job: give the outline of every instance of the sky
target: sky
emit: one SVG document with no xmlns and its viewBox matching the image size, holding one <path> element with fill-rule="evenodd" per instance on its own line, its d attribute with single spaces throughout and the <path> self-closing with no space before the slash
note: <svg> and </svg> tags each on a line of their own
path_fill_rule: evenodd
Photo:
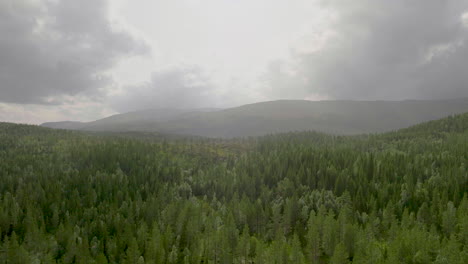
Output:
<svg viewBox="0 0 468 264">
<path fill-rule="evenodd" d="M 284 99 L 329 100 L 341 99 L 360 100 L 451 99 L 468 96 L 468 1 L 462 0 L 254 0 L 0 0 L 0 121 L 37 124 L 48 121 L 76 120 L 90 121 L 118 113 L 151 108 L 222 108 L 262 101 Z"/>
</svg>

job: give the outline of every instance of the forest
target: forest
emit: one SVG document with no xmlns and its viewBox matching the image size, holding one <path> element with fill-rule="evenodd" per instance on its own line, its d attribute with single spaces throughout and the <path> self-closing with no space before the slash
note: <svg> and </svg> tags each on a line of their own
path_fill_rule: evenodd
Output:
<svg viewBox="0 0 468 264">
<path fill-rule="evenodd" d="M 393 132 L 352 136 L 331 135 L 314 132 L 294 132 L 249 138 L 219 139 L 156 136 L 136 133 L 119 134 L 91 133 L 51 129 L 36 126 L 0 123 L 0 263 L 171 263 L 254 263 L 258 264 L 309 263 L 436 263 L 465 264 L 468 258 L 468 113 L 425 123 Z"/>
</svg>

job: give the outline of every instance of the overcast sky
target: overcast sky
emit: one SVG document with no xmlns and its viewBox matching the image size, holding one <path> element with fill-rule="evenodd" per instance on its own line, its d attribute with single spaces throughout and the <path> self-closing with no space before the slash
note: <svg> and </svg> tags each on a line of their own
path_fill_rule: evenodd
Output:
<svg viewBox="0 0 468 264">
<path fill-rule="evenodd" d="M 282 99 L 304 99 L 313 100 L 336 99 L 371 100 L 440 99 L 468 97 L 468 1 L 462 0 L 177 0 L 0 0 L 0 121 L 39 123 L 47 121 L 76 120 L 89 121 L 116 113 L 148 108 L 172 107 L 176 108 L 227 107 L 259 101 Z"/>
</svg>

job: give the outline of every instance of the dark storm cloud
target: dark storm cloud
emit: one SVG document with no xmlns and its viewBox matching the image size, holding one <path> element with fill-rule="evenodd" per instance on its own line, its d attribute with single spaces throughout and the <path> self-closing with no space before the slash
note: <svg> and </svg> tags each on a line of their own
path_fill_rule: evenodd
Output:
<svg viewBox="0 0 468 264">
<path fill-rule="evenodd" d="M 316 52 L 295 54 L 293 62 L 277 62 L 270 67 L 270 86 L 277 97 L 296 97 L 317 94 L 339 99 L 395 99 L 418 98 L 422 99 L 464 97 L 468 96 L 468 29 L 462 18 L 464 13 L 468 11 L 468 1 L 462 0 L 443 1 L 439 0 L 358 0 L 354 1 L 337 0 L 333 1 L 324 1 L 324 5 L 338 12 L 337 19 L 331 26 L 334 36 L 328 40 L 323 48 Z"/>
<path fill-rule="evenodd" d="M 168 108 L 179 109 L 191 109 L 212 106 L 217 99 L 217 91 L 203 72 L 198 68 L 193 67 L 189 68 L 182 68 L 156 72 L 152 72 L 151 80 L 147 83 L 140 85 L 126 87 L 122 94 L 115 96 L 111 99 L 111 104 L 113 108 L 120 112 L 125 112 L 143 109 Z"/>
<path fill-rule="evenodd" d="M 112 30 L 109 18 L 108 0 L 72 0 L 50 1 L 1 0 L 0 8 L 0 102 L 17 103 L 34 103 L 43 104 L 58 103 L 55 98 L 66 95 L 86 94 L 91 97 L 99 95 L 101 89 L 113 82 L 105 73 L 123 56 L 145 53 L 147 49 L 145 45 L 138 42 L 126 32 Z"/>
</svg>

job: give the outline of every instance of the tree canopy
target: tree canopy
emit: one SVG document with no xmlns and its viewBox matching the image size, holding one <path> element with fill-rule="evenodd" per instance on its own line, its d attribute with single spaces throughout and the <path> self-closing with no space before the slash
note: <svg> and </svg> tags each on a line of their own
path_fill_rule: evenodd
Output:
<svg viewBox="0 0 468 264">
<path fill-rule="evenodd" d="M 122 135 L 90 134 L 0 122 L 0 263 L 461 263 L 468 260 L 468 113 L 389 133 L 354 136 L 340 136 L 309 132 L 299 132 L 240 139 L 167 138 L 136 134 Z"/>
</svg>

